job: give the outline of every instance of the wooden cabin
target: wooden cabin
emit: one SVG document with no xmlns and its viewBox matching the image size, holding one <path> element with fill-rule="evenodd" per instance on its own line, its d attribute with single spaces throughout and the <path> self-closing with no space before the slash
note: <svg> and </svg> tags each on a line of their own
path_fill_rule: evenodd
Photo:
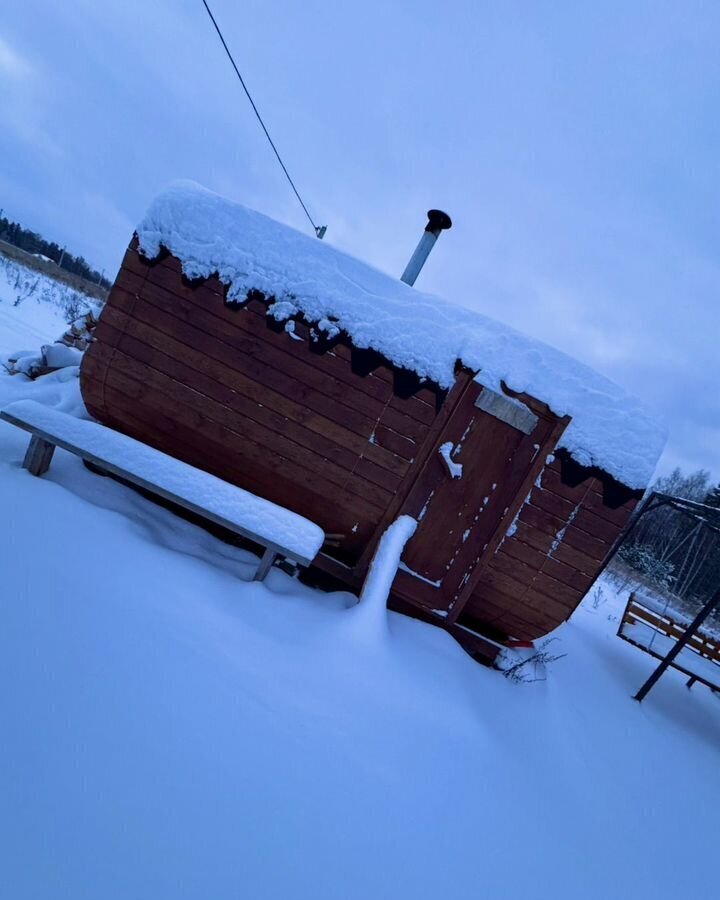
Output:
<svg viewBox="0 0 720 900">
<path fill-rule="evenodd" d="M 443 384 L 374 347 L 360 344 L 339 318 L 316 320 L 308 308 L 292 311 L 300 292 L 286 272 L 276 278 L 259 262 L 256 276 L 248 262 L 260 249 L 230 260 L 246 273 L 241 285 L 216 257 L 198 267 L 196 233 L 212 226 L 213 218 L 188 223 L 185 237 L 151 218 L 139 235 L 151 248 L 148 256 L 140 252 L 138 235 L 132 239 L 81 367 L 81 388 L 89 412 L 101 422 L 318 522 L 329 538 L 315 561 L 316 569 L 355 590 L 361 583 L 381 534 L 400 513 L 419 520 L 394 583 L 390 606 L 448 629 L 475 655 L 492 657 L 497 649 L 484 640 L 538 639 L 569 617 L 589 588 L 642 493 L 642 487 L 628 485 L 600 467 L 580 464 L 561 442 L 572 416 L 555 414 L 544 398 L 483 385 L 462 359 L 456 359 L 450 383 Z M 335 268 L 348 258 L 322 243 L 273 222 L 277 241 L 300 242 L 303 252 L 327 255 Z M 216 207 L 224 230 L 234 204 Z M 184 185 L 190 220 L 194 194 Z M 288 250 L 301 270 L 303 258 Z M 367 269 L 394 287 L 394 280 Z M 174 208 L 171 222 L 182 221 Z"/>
</svg>

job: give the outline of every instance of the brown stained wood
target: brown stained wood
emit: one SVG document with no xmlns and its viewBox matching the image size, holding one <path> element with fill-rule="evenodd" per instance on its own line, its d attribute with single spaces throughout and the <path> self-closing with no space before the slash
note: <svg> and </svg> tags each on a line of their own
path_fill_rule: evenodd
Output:
<svg viewBox="0 0 720 900">
<path fill-rule="evenodd" d="M 545 511 L 563 521 L 567 521 L 570 517 L 578 511 L 584 497 L 587 492 L 580 491 L 578 496 L 572 501 L 559 496 L 550 490 L 535 486 L 533 488 L 530 500 L 531 504 L 537 508 Z"/>
<path fill-rule="evenodd" d="M 506 538 L 496 555 L 497 560 L 504 557 L 510 560 L 515 560 L 528 566 L 538 572 L 543 572 L 560 582 L 578 590 L 586 591 L 592 582 L 595 574 L 586 574 L 574 567 L 556 559 L 554 555 L 544 554 L 540 551 L 518 540 Z"/>
<path fill-rule="evenodd" d="M 532 610 L 522 610 L 528 614 L 523 617 L 514 612 L 508 612 L 507 608 L 484 602 L 481 611 L 482 617 L 477 617 L 469 602 L 458 621 L 481 633 L 488 632 L 498 640 L 504 641 L 511 640 L 527 640 L 531 641 L 546 633 L 554 627 L 553 621 L 538 615 Z M 494 624 L 488 625 L 486 617 L 492 609 L 496 611 L 494 617 Z M 502 594 L 496 597 L 501 598 Z"/>
<path fill-rule="evenodd" d="M 559 460 L 555 459 L 543 470 L 542 483 L 543 488 L 572 503 L 576 503 L 589 492 L 595 492 L 601 495 L 602 485 L 595 477 L 590 477 L 576 486 L 571 486 L 564 483 L 561 477 L 561 466 Z"/>
<path fill-rule="evenodd" d="M 332 349 L 324 353 L 323 369 L 349 385 L 354 389 L 384 404 L 390 401 L 392 394 L 392 382 L 371 374 L 362 378 L 352 373 L 349 350 L 346 356 L 342 353 L 340 344 Z M 301 338 L 300 342 L 283 332 L 276 336 L 278 348 L 305 361 L 312 352 L 312 340 L 309 329 L 303 322 L 295 321 L 295 336 Z M 244 322 L 255 334 L 268 329 L 268 318 L 267 305 L 260 301 L 252 301 L 237 311 L 232 311 L 232 315 L 241 315 L 244 311 L 250 315 Z M 208 306 L 208 311 L 217 311 L 217 308 Z"/>
<path fill-rule="evenodd" d="M 450 599 L 451 605 L 448 618 L 454 622 L 472 595 L 484 572 L 487 569 L 513 520 L 523 506 L 525 499 L 540 475 L 545 465 L 548 452 L 557 445 L 558 440 L 569 423 L 569 417 L 545 419 L 539 415 L 538 426 L 533 433 L 525 438 L 523 445 L 527 454 L 529 447 L 533 448 L 534 455 L 528 460 L 518 454 L 511 464 L 523 475 L 513 479 L 514 490 L 509 497 L 502 516 L 497 523 L 495 530 L 477 558 L 473 568 L 465 564 L 465 571 Z M 539 405 L 533 411 L 538 414 L 543 410 Z"/>
<path fill-rule="evenodd" d="M 558 625 L 557 618 L 527 606 L 513 597 L 492 586 L 483 584 L 483 592 L 481 597 L 474 595 L 466 605 L 457 621 L 470 621 L 473 627 L 481 631 L 483 627 L 489 627 L 494 631 L 504 633 L 508 638 L 533 641 L 543 636 Z"/>
<path fill-rule="evenodd" d="M 571 523 L 565 530 L 560 545 L 565 544 L 584 553 L 590 557 L 594 557 L 600 562 L 604 561 L 612 546 L 612 542 L 604 541 L 589 534 L 577 528 Z"/>
<path fill-rule="evenodd" d="M 646 623 L 666 635 L 676 640 L 682 638 L 687 630 L 687 624 L 680 624 L 674 621 L 669 614 L 656 613 L 643 607 L 637 602 L 629 601 L 629 602 L 622 620 L 631 624 L 635 621 Z M 705 657 L 720 662 L 720 641 L 701 631 L 691 637 L 686 645 Z"/>
<path fill-rule="evenodd" d="M 382 424 L 377 424 L 374 430 L 375 438 L 375 446 L 403 456 L 404 459 L 411 460 L 415 454 L 416 441 L 424 426 L 418 424 L 408 426 L 407 416 L 400 417 L 383 411 L 384 415 Z M 314 367 L 319 366 L 322 372 L 327 367 L 327 360 L 323 356 L 323 362 L 319 364 L 306 347 L 299 344 L 287 335 L 277 335 L 266 328 L 264 310 L 261 317 L 262 324 L 254 335 L 260 339 L 276 343 L 283 352 L 288 352 L 310 365 Z M 352 405 L 354 411 L 359 408 L 372 420 L 382 411 L 380 406 L 369 410 L 364 400 L 353 397 L 352 393 L 344 389 L 340 391 L 328 391 L 341 402 Z M 231 322 L 235 321 L 232 317 L 240 315 L 256 306 L 265 308 L 261 302 L 250 301 L 242 310 L 229 313 Z M 356 391 L 366 379 L 362 379 L 349 372 L 349 376 L 354 380 L 348 382 Z M 177 312 L 177 295 L 172 295 L 166 308 L 172 313 Z M 136 288 L 136 283 L 131 280 L 134 276 L 123 273 L 124 281 L 131 288 Z M 405 412 L 412 412 L 413 403 L 412 399 L 407 401 L 402 401 L 405 405 Z M 188 317 L 196 316 L 192 303 L 186 310 Z M 152 294 L 153 288 L 145 287 L 143 296 Z M 400 433 L 408 430 L 412 432 L 410 440 Z M 365 429 L 367 436 L 373 433 L 373 428 Z M 323 387 L 328 388 L 328 382 L 323 379 Z M 343 376 L 347 378 L 347 372 L 343 369 Z M 246 324 L 245 320 L 237 320 Z M 303 326 L 297 326 L 300 331 Z"/>
<path fill-rule="evenodd" d="M 620 526 L 624 527 L 638 502 L 635 498 L 629 500 L 621 506 L 613 509 L 605 504 L 602 481 L 596 477 L 590 477 L 573 487 L 562 482 L 560 461 L 556 460 L 544 471 L 542 483 L 543 488 L 571 502 L 576 502 L 582 497 L 582 508 L 594 515 Z"/>
<path fill-rule="evenodd" d="M 410 602 L 432 611 L 437 610 L 444 610 L 441 591 L 436 587 L 403 570 L 399 570 L 393 582 L 392 593 Z"/>
<path fill-rule="evenodd" d="M 490 565 L 483 573 L 483 583 L 499 590 L 515 599 L 518 615 L 522 606 L 533 609 L 557 625 L 566 619 L 577 604 L 578 600 L 575 594 L 570 601 L 564 602 L 553 596 L 552 592 L 548 593 L 539 590 L 540 580 L 530 586 L 519 581 L 512 575 L 500 571 Z M 516 607 L 508 607 L 508 612 L 514 612 Z M 548 590 L 552 591 L 552 584 Z"/>
<path fill-rule="evenodd" d="M 154 279 L 160 283 L 169 283 L 176 288 L 179 280 L 184 289 L 192 291 L 198 286 L 182 280 L 182 266 L 174 256 L 168 256 L 150 263 L 138 253 L 136 241 L 133 241 L 128 252 L 135 255 L 127 269 L 132 274 L 141 273 L 145 276 L 150 268 L 156 271 L 168 270 L 173 276 L 168 280 L 164 274 L 155 274 Z M 407 400 L 394 396 L 390 390 L 391 405 L 406 414 L 413 416 L 426 423 L 432 422 L 436 414 L 436 393 L 428 388 L 420 388 L 412 397 Z M 228 289 L 216 276 L 202 282 L 201 286 L 224 301 Z M 387 366 L 381 365 L 369 375 L 369 379 L 392 385 L 394 376 L 392 370 Z M 246 308 L 264 318 L 267 314 L 267 303 L 252 300 L 245 304 Z M 340 343 L 331 351 L 332 355 L 339 357 L 349 364 L 351 355 L 350 348 Z M 296 328 L 305 340 L 309 335 L 309 329 L 303 321 L 296 321 Z M 414 410 L 416 403 L 429 408 L 424 410 Z M 369 393 L 376 394 L 376 385 L 369 387 Z M 386 387 L 381 389 L 386 392 Z"/>
<path fill-rule="evenodd" d="M 334 442 L 321 430 L 308 430 L 305 425 L 276 412 L 260 400 L 251 400 L 235 391 L 228 383 L 214 380 L 207 375 L 192 369 L 176 359 L 143 344 L 125 334 L 120 338 L 118 346 L 118 366 L 133 367 L 140 363 L 182 384 L 192 384 L 194 388 L 212 401 L 222 404 L 233 413 L 265 426 L 280 435 L 281 439 L 287 438 L 328 459 L 348 473 L 357 478 L 367 479 L 371 484 L 393 493 L 401 483 L 402 477 L 374 464 L 342 445 Z M 333 428 L 333 423 L 328 423 L 327 432 L 335 437 L 341 430 Z M 266 394 L 258 388 L 259 398 L 267 399 Z M 367 442 L 356 439 L 363 451 Z"/>
<path fill-rule="evenodd" d="M 418 418 L 422 421 L 431 422 L 436 414 L 437 397 L 435 391 L 428 388 L 421 388 L 409 399 L 412 403 L 393 394 L 391 404 L 403 411 L 407 403 L 408 414 Z M 392 385 L 394 378 L 393 370 L 388 366 L 381 365 L 371 373 L 368 377 L 381 380 Z M 343 344 L 338 344 L 332 352 L 349 363 L 351 359 L 351 349 Z M 430 408 L 424 411 L 415 407 L 419 404 Z"/>
<path fill-rule="evenodd" d="M 376 453 L 368 440 L 375 425 L 374 421 L 341 404 L 299 383 L 296 379 L 269 366 L 262 360 L 248 358 L 223 345 L 219 347 L 201 332 L 189 335 L 184 331 L 178 337 L 185 338 L 186 344 L 175 335 L 164 333 L 153 321 L 153 316 L 141 310 L 142 319 L 138 317 L 125 320 L 125 334 L 189 365 L 196 370 L 202 369 L 217 381 L 227 383 L 235 390 L 255 400 L 264 393 L 266 404 L 284 414 L 289 411 L 288 397 L 295 406 L 315 413 L 360 437 L 367 446 L 368 458 L 378 462 L 393 465 L 392 457 L 401 455 L 411 458 L 415 452 L 415 444 L 400 435 L 394 435 L 385 441 L 393 448 L 380 447 Z M 114 309 L 105 309 L 102 315 L 109 324 L 117 322 Z"/>
<path fill-rule="evenodd" d="M 188 384 L 200 386 L 216 399 L 233 399 L 229 404 L 253 418 L 272 420 L 280 431 L 300 433 L 298 429 L 310 431 L 303 441 L 324 453 L 332 452 L 342 464 L 365 475 L 374 483 L 394 490 L 409 468 L 408 462 L 327 418 L 313 412 L 284 395 L 269 390 L 266 385 L 252 380 L 234 370 L 227 369 L 215 364 L 194 348 L 174 346 L 169 342 L 157 340 L 157 334 L 147 329 L 141 331 L 146 340 L 156 339 L 156 344 L 162 344 L 165 352 L 133 337 L 139 330 L 134 322 L 129 324 L 122 339 L 125 349 L 134 357 Z"/>
<path fill-rule="evenodd" d="M 411 492 L 416 491 L 418 482 L 424 478 L 429 460 L 435 455 L 440 438 L 457 406 L 461 401 L 472 382 L 471 374 L 466 370 L 461 370 L 456 377 L 456 381 L 449 393 L 445 403 L 428 433 L 424 443 L 417 448 L 417 455 L 413 469 L 382 518 L 372 539 L 366 547 L 358 566 L 358 571 L 364 574 L 380 539 L 385 530 L 401 512 L 405 512 Z M 403 556 L 407 556 L 407 547 Z M 406 514 L 412 515 L 412 511 Z"/>
<path fill-rule="evenodd" d="M 370 424 L 370 430 L 363 426 L 368 436 L 385 410 L 384 404 L 356 391 L 334 377 L 326 376 L 317 359 L 305 348 L 298 357 L 277 347 L 277 342 L 285 343 L 288 338 L 263 328 L 257 332 L 238 326 L 238 322 L 247 322 L 251 317 L 245 312 L 229 312 L 230 320 L 225 322 L 213 315 L 199 316 L 194 305 L 150 285 L 143 288 L 143 302 L 135 307 L 134 317 L 159 332 L 203 351 L 209 357 L 223 362 L 231 368 L 242 365 L 245 371 L 255 369 L 255 378 L 270 373 L 281 379 L 287 379 L 318 396 L 327 397 L 344 408 L 343 418 L 352 420 L 361 415 Z M 424 426 L 407 417 L 394 417 L 387 425 L 394 429 L 407 446 L 413 447 L 415 441 L 425 433 Z"/>
<path fill-rule="evenodd" d="M 492 616 L 492 622 L 496 627 L 511 620 L 522 625 L 525 635 L 530 627 L 537 630 L 531 641 L 558 626 L 558 618 L 547 611 L 528 606 L 513 593 L 509 593 L 496 585 L 492 585 L 482 581 L 482 594 L 475 594 L 463 610 L 461 617 L 467 615 L 481 621 L 485 618 L 487 610 Z M 517 639 L 523 637 L 515 631 L 507 631 L 508 636 Z"/>
<path fill-rule="evenodd" d="M 560 473 L 560 465 L 557 461 L 547 468 L 543 474 L 542 483 L 543 488 L 571 502 L 576 502 L 583 497 L 583 507 L 597 516 L 615 524 L 621 527 L 625 526 L 637 503 L 634 499 L 615 509 L 606 506 L 603 499 L 601 482 L 595 478 L 576 487 L 571 487 L 562 483 Z"/>
<path fill-rule="evenodd" d="M 573 547 L 563 539 L 552 552 L 553 558 L 586 575 L 594 577 L 598 572 L 602 561 L 587 555 Z M 553 535 L 529 526 L 519 520 L 516 524 L 516 531 L 512 538 L 506 538 L 503 548 L 509 541 L 522 543 L 540 551 L 545 556 L 550 553 L 554 539 Z"/>
<path fill-rule="evenodd" d="M 583 532 L 568 526 L 566 521 L 558 517 L 549 514 L 529 503 L 522 506 L 519 517 L 519 521 L 531 527 L 547 534 L 553 539 L 564 530 L 562 542 L 581 551 L 586 555 L 602 563 L 611 546 L 608 542 L 593 537 Z"/>
<path fill-rule="evenodd" d="M 297 493 L 308 501 L 314 496 L 313 506 L 315 510 L 332 506 L 326 502 L 327 485 L 321 481 L 317 485 L 308 473 L 273 452 L 245 441 L 241 464 L 233 464 L 234 456 L 228 453 L 228 437 L 222 429 L 204 420 L 201 415 L 175 409 L 172 403 L 157 408 L 142 403 L 144 386 L 118 375 L 106 389 L 108 405 L 114 412 L 107 423 L 161 450 L 168 446 L 178 447 L 177 455 L 249 490 L 254 484 L 262 486 L 264 497 L 270 490 L 274 497 L 267 497 L 292 508 Z M 377 521 L 380 512 L 353 495 L 338 489 L 333 492 L 342 509 L 351 510 L 355 520 L 349 514 L 324 528 L 327 532 L 346 533 L 359 520 Z M 322 512 L 323 521 L 327 521 L 327 512 Z"/>
<path fill-rule="evenodd" d="M 539 570 L 507 555 L 502 553 L 497 553 L 491 562 L 489 568 L 496 572 L 500 572 L 507 575 L 524 586 L 528 590 L 534 590 L 546 595 L 566 607 L 573 610 L 583 595 L 584 591 L 553 578 L 548 572 L 546 566 Z"/>
<path fill-rule="evenodd" d="M 437 414 L 437 397 L 433 391 L 425 389 L 408 398 L 400 398 L 393 393 L 393 372 L 389 365 L 382 365 L 366 376 L 358 376 L 351 369 L 351 349 L 342 344 L 337 344 L 323 355 L 323 370 L 342 380 L 352 388 L 389 405 L 397 429 L 404 432 L 406 416 L 427 427 L 433 422 Z M 278 349 L 289 353 L 306 362 L 311 346 L 310 328 L 295 316 L 294 334 L 302 340 L 296 341 L 284 332 L 278 335 L 271 331 L 272 338 Z M 239 310 L 231 311 L 231 315 L 235 315 L 240 311 L 250 312 L 259 322 L 242 322 L 255 333 L 268 333 L 268 321 L 267 304 L 262 301 L 250 300 Z M 217 304 L 208 298 L 207 310 L 218 315 Z"/>
<path fill-rule="evenodd" d="M 455 625 L 448 626 L 443 618 L 434 614 L 428 609 L 415 605 L 392 593 L 388 602 L 388 608 L 395 611 L 440 628 L 446 631 L 476 660 L 489 666 L 496 659 L 500 648 L 486 639 L 480 634 L 466 628 Z"/>
<path fill-rule="evenodd" d="M 218 297 L 201 287 L 193 288 L 169 284 L 162 268 L 149 272 L 148 282 L 143 291 L 143 300 L 172 315 L 192 322 L 193 328 L 199 328 L 218 340 L 230 343 L 235 348 L 250 355 L 256 355 L 261 349 L 266 361 L 282 371 L 292 370 L 293 375 L 318 390 L 345 403 L 351 393 L 353 406 L 371 417 L 378 417 L 391 397 L 391 387 L 375 380 L 382 390 L 382 397 L 372 397 L 363 390 L 366 380 L 351 373 L 349 364 L 332 355 L 323 360 L 321 369 L 305 342 L 293 341 L 286 333 L 277 333 L 266 327 L 265 316 L 259 317 L 244 309 L 234 310 L 218 302 Z M 386 424 L 402 434 L 415 440 L 420 440 L 427 430 L 425 425 L 403 412 L 391 409 L 385 412 Z M 197 309 L 202 309 L 208 314 L 200 317 Z M 294 359 L 295 364 L 288 362 L 288 358 Z"/>
<path fill-rule="evenodd" d="M 243 455 L 246 446 L 257 446 L 259 462 L 266 458 L 266 468 L 275 469 L 279 466 L 293 464 L 306 481 L 324 494 L 337 487 L 356 497 L 355 506 L 374 505 L 376 516 L 383 510 L 387 493 L 364 482 L 360 484 L 348 477 L 345 471 L 337 469 L 311 452 L 245 420 L 223 407 L 214 407 L 207 397 L 144 366 L 116 351 L 111 370 L 106 377 L 105 388 L 116 387 L 127 395 L 131 392 L 135 399 L 147 408 L 170 413 L 176 421 L 189 429 L 195 440 L 202 443 L 206 435 L 213 435 L 227 444 L 228 452 Z"/>
<path fill-rule="evenodd" d="M 589 489 L 584 492 L 580 492 L 576 502 L 571 502 L 555 494 L 550 490 L 534 487 L 530 501 L 533 506 L 543 510 L 563 521 L 571 523 L 571 527 L 612 544 L 618 536 L 626 520 L 620 525 L 608 520 L 595 514 L 588 506 Z"/>
<path fill-rule="evenodd" d="M 307 447 L 295 442 L 289 428 L 283 433 L 272 430 L 213 399 L 195 388 L 191 388 L 153 368 L 139 364 L 133 358 L 122 353 L 123 345 L 121 341 L 113 363 L 113 370 L 136 380 L 138 384 L 146 386 L 150 391 L 156 391 L 164 398 L 170 398 L 178 404 L 202 414 L 205 420 L 217 423 L 236 434 L 240 442 L 250 440 L 258 445 L 275 451 L 285 459 L 294 461 L 308 472 L 313 472 L 330 483 L 346 489 L 383 509 L 389 500 L 391 492 L 359 478 L 321 454 L 318 447 Z M 163 399 L 163 405 L 168 401 Z"/>
<path fill-rule="evenodd" d="M 570 525 L 569 530 L 580 531 L 592 537 L 596 537 L 605 541 L 609 544 L 613 544 L 621 532 L 622 527 L 596 515 L 582 505 L 580 509 Z"/>
<path fill-rule="evenodd" d="M 580 600 L 587 592 L 591 586 L 596 574 L 586 574 L 559 561 L 554 558 L 548 558 L 542 569 L 542 573 L 552 579 L 567 586 L 575 591 Z"/>
<path fill-rule="evenodd" d="M 151 269 L 157 266 L 157 264 L 143 256 L 131 245 L 126 252 L 121 265 L 121 273 L 126 271 L 138 276 L 144 280 Z M 122 283 L 119 276 L 115 284 Z"/>
<path fill-rule="evenodd" d="M 598 517 L 614 524 L 621 530 L 624 529 L 628 522 L 639 501 L 637 499 L 633 499 L 621 506 L 613 509 L 605 505 L 602 494 L 591 491 L 588 495 L 584 504 L 586 509 Z"/>
<path fill-rule="evenodd" d="M 242 466 L 229 468 L 227 446 L 208 436 L 204 437 L 202 446 L 187 440 L 187 430 L 178 427 L 177 421 L 151 410 L 140 408 L 132 415 L 124 412 L 121 418 L 109 414 L 105 423 L 160 450 L 171 445 L 177 457 L 197 467 L 214 473 L 228 481 L 301 514 L 315 513 L 314 520 L 328 533 L 348 533 L 347 551 L 362 546 L 374 527 L 376 518 L 363 518 L 354 499 L 339 491 L 335 492 L 336 502 L 328 503 L 326 498 L 307 485 L 307 480 L 300 480 L 292 465 L 285 465 L 275 472 L 268 472 L 266 454 L 262 454 L 259 461 L 253 445 L 247 444 Z M 129 398 L 112 387 L 108 392 L 108 399 L 114 408 L 127 407 Z"/>
<path fill-rule="evenodd" d="M 456 409 L 451 421 L 443 431 L 441 442 L 448 440 L 457 445 L 466 432 L 460 453 L 454 459 L 463 465 L 462 477 L 452 479 L 437 447 L 429 460 L 423 478 L 409 500 L 406 512 L 417 517 L 424 509 L 424 515 L 415 537 L 408 545 L 406 557 L 409 566 L 431 580 L 446 580 L 463 576 L 452 575 L 449 568 L 459 555 L 473 555 L 476 559 L 490 538 L 504 512 L 508 495 L 517 479 L 512 470 L 510 461 L 514 459 L 525 436 L 511 427 L 476 409 L 473 401 L 480 392 L 478 385 L 471 385 Z M 448 584 L 444 584 L 444 609 L 448 602 Z"/>
<path fill-rule="evenodd" d="M 508 538 L 506 536 L 497 552 L 497 556 L 503 555 L 519 561 L 540 570 L 547 559 L 548 553 L 519 540 L 515 536 Z M 572 567 L 568 567 L 570 571 L 574 571 Z"/>
<path fill-rule="evenodd" d="M 436 413 L 436 397 L 433 391 L 423 388 L 410 398 L 404 399 L 394 396 L 392 388 L 394 375 L 389 366 L 381 366 L 365 378 L 358 379 L 349 369 L 351 353 L 348 347 L 340 344 L 327 354 L 330 358 L 326 367 L 333 374 L 347 381 L 353 388 L 385 401 L 389 400 L 392 408 L 428 425 L 434 420 Z M 211 279 L 198 285 L 181 280 L 178 288 L 178 280 L 181 274 L 181 269 L 174 257 L 166 257 L 150 272 L 148 280 L 194 302 L 198 291 L 211 305 L 207 307 L 210 312 L 217 312 L 219 300 L 224 307 L 226 288 L 216 279 Z M 244 304 L 242 308 L 261 318 L 265 328 L 268 303 L 252 300 Z M 299 355 L 303 349 L 307 353 L 307 347 L 301 348 L 297 342 L 286 336 L 283 350 Z M 309 338 L 309 330 L 305 323 L 294 317 L 296 333 L 307 342 Z M 341 366 L 333 368 L 333 361 L 336 357 Z"/>
</svg>

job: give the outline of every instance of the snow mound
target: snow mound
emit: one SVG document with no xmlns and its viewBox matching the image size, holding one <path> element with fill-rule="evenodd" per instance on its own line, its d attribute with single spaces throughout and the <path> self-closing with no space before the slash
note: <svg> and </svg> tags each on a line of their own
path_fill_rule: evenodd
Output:
<svg viewBox="0 0 720 900">
<path fill-rule="evenodd" d="M 569 415 L 573 419 L 559 443 L 582 465 L 599 467 L 631 488 L 643 488 L 649 483 L 667 436 L 653 413 L 611 381 L 555 349 L 468 308 L 419 291 L 328 245 L 234 202 L 225 199 L 190 181 L 176 182 L 153 202 L 138 229 L 141 252 L 152 259 L 165 247 L 180 260 L 188 278 L 205 278 L 215 274 L 228 286 L 230 299 L 242 299 L 253 289 L 281 303 L 284 316 L 300 313 L 326 330 L 344 329 L 357 347 L 375 349 L 394 363 L 448 388 L 453 384 L 457 360 L 476 373 L 478 382 L 498 392 L 504 382 L 512 391 L 525 392 L 546 403 L 558 415 Z"/>
</svg>

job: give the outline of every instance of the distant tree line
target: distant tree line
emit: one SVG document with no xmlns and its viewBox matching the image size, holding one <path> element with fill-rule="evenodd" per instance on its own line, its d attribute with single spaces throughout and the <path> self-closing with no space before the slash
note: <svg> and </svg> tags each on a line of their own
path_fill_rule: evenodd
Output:
<svg viewBox="0 0 720 900">
<path fill-rule="evenodd" d="M 110 289 L 111 282 L 105 278 L 82 257 L 73 255 L 56 243 L 47 240 L 39 234 L 23 226 L 0 215 L 0 239 L 32 254 L 41 254 L 59 265 L 62 269 Z"/>
<path fill-rule="evenodd" d="M 670 507 L 662 507 L 642 517 L 619 552 L 619 556 L 626 564 L 693 606 L 702 602 L 720 588 L 720 484 L 711 486 L 709 472 L 700 470 L 687 476 L 677 467 L 670 475 L 659 478 L 651 489 L 665 494 L 701 503 L 717 511 L 707 513 L 712 528 L 704 527 L 700 516 L 685 515 Z"/>
</svg>

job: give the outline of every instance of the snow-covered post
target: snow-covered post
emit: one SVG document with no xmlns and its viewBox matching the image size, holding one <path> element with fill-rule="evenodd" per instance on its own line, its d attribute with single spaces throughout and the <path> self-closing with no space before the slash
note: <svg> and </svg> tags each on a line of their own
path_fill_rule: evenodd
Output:
<svg viewBox="0 0 720 900">
<path fill-rule="evenodd" d="M 387 629 L 387 601 L 393 581 L 397 572 L 404 547 L 413 535 L 417 527 L 417 520 L 407 515 L 401 515 L 386 529 L 379 542 L 369 568 L 360 596 L 358 605 L 354 609 L 355 616 L 364 623 L 361 627 L 376 634 L 384 634 Z"/>
</svg>

